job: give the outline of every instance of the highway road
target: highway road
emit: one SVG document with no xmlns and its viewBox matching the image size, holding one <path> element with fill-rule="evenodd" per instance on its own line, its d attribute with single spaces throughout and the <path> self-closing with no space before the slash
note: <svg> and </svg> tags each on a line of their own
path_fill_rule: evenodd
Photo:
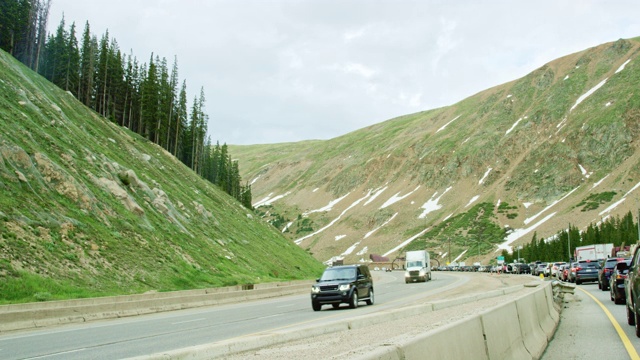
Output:
<svg viewBox="0 0 640 360">
<path fill-rule="evenodd" d="M 576 286 L 575 299 L 565 304 L 561 314 L 561 319 L 556 332 L 542 358 L 543 360 L 564 359 L 639 359 L 640 347 L 640 338 L 636 337 L 634 327 L 627 324 L 625 305 L 616 305 L 610 298 L 609 292 L 599 290 L 596 282 Z"/>
<path fill-rule="evenodd" d="M 112 320 L 108 320 L 13 333 L 0 337 L 0 359 L 6 360 L 15 359 L 118 359 L 144 355 L 226 340 L 276 329 L 303 327 L 311 323 L 319 325 L 341 319 L 358 316 L 381 310 L 408 305 L 432 295 L 464 285 L 469 279 L 464 276 L 442 273 L 434 273 L 433 280 L 427 283 L 405 284 L 400 271 L 388 272 L 374 271 L 375 304 L 367 307 L 363 301 L 358 309 L 348 309 L 346 303 L 337 311 L 326 305 L 321 312 L 314 312 L 311 307 L 309 294 L 282 297 L 242 303 L 170 312 Z"/>
</svg>

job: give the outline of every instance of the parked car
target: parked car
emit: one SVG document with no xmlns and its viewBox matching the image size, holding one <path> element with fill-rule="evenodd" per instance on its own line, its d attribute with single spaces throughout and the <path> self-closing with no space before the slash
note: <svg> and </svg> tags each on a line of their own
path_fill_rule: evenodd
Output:
<svg viewBox="0 0 640 360">
<path fill-rule="evenodd" d="M 532 274 L 536 276 L 538 276 L 541 274 L 543 274 L 547 266 L 547 263 L 543 263 L 538 263 Z"/>
<path fill-rule="evenodd" d="M 637 246 L 633 252 L 633 256 L 631 261 L 631 265 L 628 271 L 627 278 L 625 283 L 626 297 L 626 305 L 627 321 L 629 325 L 635 325 L 635 332 L 637 337 L 640 337 L 640 305 L 638 296 L 640 295 L 640 246 Z"/>
<path fill-rule="evenodd" d="M 610 277 L 609 290 L 610 288 L 610 297 L 612 301 L 616 304 L 623 304 L 626 298 L 625 289 L 625 280 L 627 277 L 629 267 L 631 263 L 631 259 L 626 259 L 621 261 L 616 264 Z"/>
<path fill-rule="evenodd" d="M 568 281 L 573 283 L 575 281 L 576 275 L 575 277 L 577 266 L 578 268 L 578 263 L 576 262 L 572 262 L 569 271 Z"/>
<path fill-rule="evenodd" d="M 582 260 L 578 262 L 575 274 L 576 277 L 575 280 L 576 285 L 579 285 L 584 282 L 598 282 L 598 273 L 600 266 L 598 262 L 587 260 Z"/>
<path fill-rule="evenodd" d="M 311 294 L 311 301 L 313 310 L 317 311 L 321 310 L 322 305 L 331 304 L 334 309 L 339 307 L 341 303 L 347 303 L 352 308 L 357 308 L 359 301 L 365 301 L 369 305 L 374 305 L 374 294 L 373 281 L 369 270 L 366 265 L 351 265 L 337 266 L 326 268 L 324 272 L 320 278 L 316 280 L 316 284 L 312 285 Z"/>
<path fill-rule="evenodd" d="M 598 288 L 604 291 L 609 290 L 609 280 L 614 268 L 618 262 L 625 260 L 624 258 L 606 258 L 601 265 L 601 269 L 599 269 L 598 276 Z"/>
<path fill-rule="evenodd" d="M 569 264 L 565 264 L 561 266 L 560 271 L 561 269 L 561 274 L 559 277 L 560 280 L 566 282 L 570 281 L 569 280 L 569 274 L 571 265 Z"/>
<path fill-rule="evenodd" d="M 553 263 L 547 263 L 545 268 L 544 271 L 544 276 L 546 277 L 550 277 L 551 275 L 551 268 L 553 267 Z"/>
<path fill-rule="evenodd" d="M 559 278 L 558 274 L 558 270 L 559 270 L 561 266 L 565 264 L 564 262 L 555 262 L 551 265 L 550 274 L 549 276 Z"/>
</svg>

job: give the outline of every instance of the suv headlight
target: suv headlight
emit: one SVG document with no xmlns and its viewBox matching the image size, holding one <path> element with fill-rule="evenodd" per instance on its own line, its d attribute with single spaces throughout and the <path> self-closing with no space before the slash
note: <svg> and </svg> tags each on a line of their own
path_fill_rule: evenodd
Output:
<svg viewBox="0 0 640 360">
<path fill-rule="evenodd" d="M 314 293 L 319 293 L 320 291 L 320 287 L 318 286 L 314 286 L 316 285 L 312 286 L 311 292 Z"/>
<path fill-rule="evenodd" d="M 349 284 L 343 284 L 339 285 L 339 290 L 341 291 L 345 291 L 350 289 L 351 285 Z"/>
</svg>

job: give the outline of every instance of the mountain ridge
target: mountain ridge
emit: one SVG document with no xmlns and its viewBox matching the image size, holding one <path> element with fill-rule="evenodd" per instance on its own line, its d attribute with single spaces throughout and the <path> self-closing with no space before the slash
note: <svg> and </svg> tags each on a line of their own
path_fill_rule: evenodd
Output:
<svg viewBox="0 0 640 360">
<path fill-rule="evenodd" d="M 471 238 L 477 235 L 471 225 L 491 228 L 495 225 L 506 229 L 502 238 L 481 239 L 476 242 L 491 243 L 482 253 L 466 260 L 487 262 L 494 258 L 494 250 L 518 229 L 528 229 L 533 214 L 546 221 L 511 243 L 517 246 L 529 241 L 534 231 L 547 238 L 571 223 L 584 227 L 607 216 L 615 216 L 634 209 L 630 201 L 623 201 L 615 208 L 600 214 L 606 206 L 621 200 L 638 183 L 638 147 L 640 99 L 633 86 L 640 77 L 637 59 L 640 39 L 634 38 L 600 45 L 549 62 L 524 77 L 482 91 L 453 105 L 398 117 L 329 140 L 267 145 L 230 146 L 230 151 L 242 162 L 241 176 L 252 180 L 254 205 L 263 216 L 286 233 L 293 242 L 308 235 L 300 244 L 322 262 L 341 257 L 348 261 L 366 261 L 371 254 L 384 254 L 422 231 L 431 239 L 420 239 L 437 257 L 445 253 L 446 230 L 436 234 L 428 232 L 453 217 L 467 213 L 478 204 L 491 203 L 494 209 L 480 208 L 475 220 L 451 232 L 456 256 L 471 249 Z M 600 190 L 616 192 L 610 201 L 584 212 L 574 206 Z M 386 188 L 367 206 L 354 203 L 372 190 Z M 343 197 L 331 210 L 308 213 Z M 406 198 L 387 206 L 382 205 L 395 196 Z M 320 233 L 308 236 L 331 224 Z M 400 248 L 389 256 L 399 255 Z"/>
</svg>

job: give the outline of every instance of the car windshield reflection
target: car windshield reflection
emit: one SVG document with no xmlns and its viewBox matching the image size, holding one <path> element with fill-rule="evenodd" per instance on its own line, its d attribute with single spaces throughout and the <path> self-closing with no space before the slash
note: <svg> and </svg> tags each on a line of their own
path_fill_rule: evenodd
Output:
<svg viewBox="0 0 640 360">
<path fill-rule="evenodd" d="M 333 270 L 328 268 L 323 274 L 319 281 L 330 281 L 349 280 L 355 278 L 356 274 L 355 269 L 337 269 Z"/>
</svg>

